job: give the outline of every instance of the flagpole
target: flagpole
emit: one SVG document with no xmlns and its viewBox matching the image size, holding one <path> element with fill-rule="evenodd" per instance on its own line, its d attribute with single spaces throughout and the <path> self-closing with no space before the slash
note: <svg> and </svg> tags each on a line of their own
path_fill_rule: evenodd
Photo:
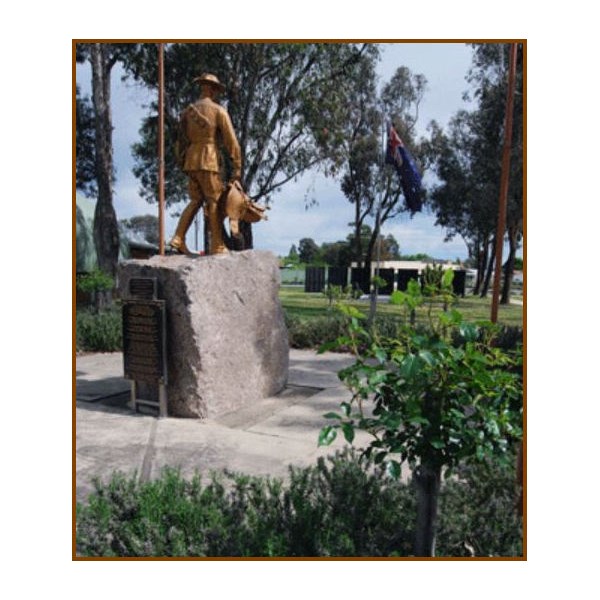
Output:
<svg viewBox="0 0 600 600">
<path fill-rule="evenodd" d="M 517 51 L 517 43 L 512 43 L 510 48 L 509 67 L 509 72 L 504 133 L 504 142 L 502 164 L 498 219 L 496 237 L 495 266 L 492 299 L 491 318 L 492 323 L 497 323 L 502 263 L 502 256 L 504 235 L 506 224 L 508 185 L 513 122 L 513 104 L 516 73 Z"/>
<path fill-rule="evenodd" d="M 164 180 L 165 172 L 165 164 L 164 123 L 164 44 L 159 42 L 158 47 L 158 114 L 158 159 L 159 163 L 158 178 L 159 229 L 159 255 L 165 256 L 165 222 L 164 215 L 165 193 L 165 184 Z"/>
<path fill-rule="evenodd" d="M 377 221 L 376 226 L 378 231 L 377 236 L 377 265 L 376 274 L 379 278 L 380 265 L 381 249 L 380 237 L 381 235 L 380 226 L 380 221 L 382 205 L 383 192 L 380 188 L 379 207 L 377 214 Z M 385 111 L 384 111 L 383 102 L 381 107 L 382 121 L 382 126 L 381 130 L 382 134 L 381 153 L 381 170 L 383 175 L 383 171 L 385 163 Z"/>
</svg>

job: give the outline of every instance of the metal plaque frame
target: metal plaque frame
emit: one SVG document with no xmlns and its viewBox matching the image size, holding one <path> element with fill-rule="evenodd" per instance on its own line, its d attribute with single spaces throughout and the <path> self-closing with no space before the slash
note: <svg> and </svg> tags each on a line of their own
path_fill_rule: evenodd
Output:
<svg viewBox="0 0 600 600">
<path fill-rule="evenodd" d="M 125 300 L 122 306 L 124 377 L 131 380 L 131 400 L 132 408 L 137 412 L 138 403 L 158 407 L 160 417 L 167 416 L 167 391 L 166 387 L 168 382 L 166 360 L 166 308 L 164 300 L 134 299 L 136 300 Z M 147 399 L 138 398 L 138 382 L 145 382 L 158 385 L 158 402 Z"/>
</svg>

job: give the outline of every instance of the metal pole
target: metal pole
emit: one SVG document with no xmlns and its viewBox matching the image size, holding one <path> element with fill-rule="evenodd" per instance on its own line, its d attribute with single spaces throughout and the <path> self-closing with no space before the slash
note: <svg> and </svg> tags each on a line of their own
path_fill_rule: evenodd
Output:
<svg viewBox="0 0 600 600">
<path fill-rule="evenodd" d="M 513 117 L 513 104 L 516 73 L 517 51 L 517 44 L 512 42 L 510 50 L 509 72 L 504 133 L 504 142 L 502 164 L 498 219 L 496 237 L 496 250 L 491 315 L 492 323 L 497 323 L 502 263 L 502 257 L 504 234 L 506 227 L 508 184 L 510 164 L 510 154 L 512 139 Z"/>
<path fill-rule="evenodd" d="M 377 238 L 377 259 L 376 276 L 379 278 L 381 251 L 381 240 L 380 221 L 383 198 L 383 191 L 380 187 L 379 207 L 376 220 Z M 383 179 L 383 172 L 385 165 L 386 142 L 385 135 L 385 112 L 383 102 L 381 106 L 382 124 L 382 151 L 380 159 L 381 161 L 381 173 Z M 378 288 L 376 285 L 376 294 L 378 294 Z"/>
<path fill-rule="evenodd" d="M 158 109 L 159 113 L 158 126 L 158 157 L 159 161 L 158 180 L 159 228 L 159 253 L 164 256 L 165 252 L 165 222 L 164 218 L 165 190 L 164 174 L 165 168 L 165 164 L 164 151 L 165 147 L 164 140 L 164 44 L 159 43 L 158 48 L 159 52 L 158 57 Z"/>
</svg>

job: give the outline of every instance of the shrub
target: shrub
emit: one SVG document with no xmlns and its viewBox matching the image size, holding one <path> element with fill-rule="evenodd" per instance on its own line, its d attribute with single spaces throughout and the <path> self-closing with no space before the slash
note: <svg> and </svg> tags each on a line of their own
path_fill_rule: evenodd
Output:
<svg viewBox="0 0 600 600">
<path fill-rule="evenodd" d="M 79 290 L 90 295 L 94 311 L 97 312 L 111 305 L 112 297 L 111 291 L 115 283 L 113 278 L 99 269 L 95 269 L 91 272 L 78 277 L 76 285 Z"/>
<path fill-rule="evenodd" d="M 339 377 L 352 392 L 352 401 L 340 403 L 341 412 L 324 415 L 333 422 L 323 428 L 319 437 L 319 444 L 330 445 L 340 430 L 349 444 L 354 438 L 356 429 L 367 431 L 375 437 L 363 454 L 387 468 L 391 476 L 399 477 L 402 462 L 410 467 L 418 489 L 417 521 L 415 532 L 415 555 L 434 556 L 437 508 L 442 472 L 449 477 L 453 468 L 465 463 L 482 461 L 486 459 L 506 460 L 510 442 L 520 438 L 522 431 L 522 363 L 521 348 L 509 353 L 490 345 L 496 329 L 490 324 L 466 323 L 458 310 L 438 315 L 437 321 L 430 318 L 431 331 L 425 334 L 413 327 L 406 327 L 397 339 L 381 339 L 359 324 L 365 317 L 354 307 L 341 305 L 341 309 L 350 319 L 348 333 L 322 351 L 338 344 L 352 347 L 356 362 L 338 373 Z M 372 411 L 365 412 L 362 406 L 370 400 L 373 405 Z M 403 294 L 399 299 L 407 302 Z"/>
<path fill-rule="evenodd" d="M 285 318 L 286 326 L 288 330 L 289 343 L 291 348 L 316 348 L 323 343 L 327 342 L 331 342 L 339 337 L 345 329 L 345 323 L 342 316 L 333 314 L 329 316 L 304 318 L 286 313 Z"/>
<path fill-rule="evenodd" d="M 77 541 L 79 554 L 90 556 L 381 556 L 400 549 L 407 550 L 409 536 L 403 533 L 404 526 L 411 522 L 410 509 L 412 504 L 408 487 L 382 478 L 364 469 L 353 454 L 344 452 L 307 468 L 290 468 L 289 482 L 285 487 L 281 480 L 226 473 L 212 476 L 205 487 L 198 474 L 188 482 L 174 469 L 165 469 L 158 480 L 144 483 L 117 473 L 106 486 L 95 480 L 95 491 L 84 506 L 77 507 Z M 408 518 L 402 515 L 403 510 L 409 510 Z"/>
<path fill-rule="evenodd" d="M 515 485 L 514 461 L 505 464 L 487 461 L 479 464 L 463 465 L 457 469 L 457 478 L 446 483 L 440 495 L 440 512 L 439 516 L 436 553 L 440 556 L 521 556 L 523 535 L 521 519 L 516 506 L 518 498 Z"/>
<path fill-rule="evenodd" d="M 290 468 L 288 481 L 228 473 L 212 475 L 204 486 L 199 475 L 186 481 L 177 470 L 166 468 L 158 480 L 144 483 L 118 473 L 106 484 L 95 481 L 95 490 L 86 503 L 77 506 L 77 545 L 79 554 L 86 556 L 404 556 L 410 555 L 415 515 L 414 491 L 412 485 L 391 479 L 369 464 L 359 461 L 355 453 L 344 451 L 306 468 Z M 441 496 L 440 555 L 469 556 L 469 545 L 482 555 L 519 555 L 520 526 L 511 506 L 512 481 L 507 470 L 498 474 L 499 467 L 489 464 L 490 472 L 466 471 L 464 480 L 446 483 Z"/>
<path fill-rule="evenodd" d="M 122 350 L 122 319 L 120 309 L 116 309 L 104 310 L 97 313 L 83 310 L 77 312 L 76 321 L 76 343 L 78 351 L 90 351 L 105 352 L 118 351 Z"/>
<path fill-rule="evenodd" d="M 80 277 L 77 282 L 77 287 L 82 291 L 90 293 L 96 292 L 109 291 L 114 287 L 114 279 L 109 275 L 98 269 L 94 269 L 94 270 Z"/>
<path fill-rule="evenodd" d="M 331 344 L 346 333 L 348 319 L 341 314 L 333 313 L 327 316 L 302 318 L 292 314 L 286 313 L 285 320 L 288 333 L 290 347 L 301 349 L 316 349 L 325 344 Z M 389 338 L 396 337 L 402 322 L 401 318 L 391 315 L 377 315 L 374 321 L 374 330 L 378 336 Z M 344 345 L 333 349 L 337 351 L 347 351 Z"/>
</svg>

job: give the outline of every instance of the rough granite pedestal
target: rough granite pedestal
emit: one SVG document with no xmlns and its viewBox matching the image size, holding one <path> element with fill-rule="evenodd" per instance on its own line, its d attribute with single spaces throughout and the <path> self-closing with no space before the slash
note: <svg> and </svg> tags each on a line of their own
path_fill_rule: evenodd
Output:
<svg viewBox="0 0 600 600">
<path fill-rule="evenodd" d="M 156 277 L 158 284 L 158 297 L 166 301 L 168 387 L 168 416 L 207 418 L 230 412 L 259 399 L 275 395 L 284 388 L 287 380 L 289 357 L 288 337 L 278 293 L 279 285 L 278 260 L 271 252 L 250 250 L 214 256 L 155 256 L 148 260 L 128 260 L 120 265 L 118 276 L 122 299 L 128 298 L 129 281 L 131 277 Z"/>
</svg>

